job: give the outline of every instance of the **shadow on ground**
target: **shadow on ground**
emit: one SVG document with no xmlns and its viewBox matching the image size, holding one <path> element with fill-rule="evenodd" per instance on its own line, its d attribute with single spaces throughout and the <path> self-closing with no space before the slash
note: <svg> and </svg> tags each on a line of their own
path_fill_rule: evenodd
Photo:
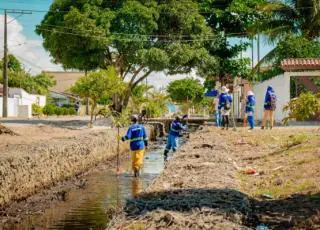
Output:
<svg viewBox="0 0 320 230">
<path fill-rule="evenodd" d="M 184 213 L 193 212 L 201 212 L 206 209 L 214 209 L 217 213 L 222 214 L 227 218 L 235 214 L 239 214 L 242 218 L 242 223 L 248 227 L 255 227 L 261 223 L 263 223 L 272 229 L 286 229 L 296 227 L 306 229 L 319 229 L 320 225 L 320 193 L 313 195 L 296 195 L 290 198 L 275 200 L 257 200 L 249 197 L 245 194 L 235 190 L 229 189 L 181 189 L 152 193 L 146 193 L 141 195 L 136 199 L 127 201 L 125 208 L 126 215 L 130 218 L 136 218 L 148 212 L 160 209 L 166 211 L 176 211 Z"/>
</svg>

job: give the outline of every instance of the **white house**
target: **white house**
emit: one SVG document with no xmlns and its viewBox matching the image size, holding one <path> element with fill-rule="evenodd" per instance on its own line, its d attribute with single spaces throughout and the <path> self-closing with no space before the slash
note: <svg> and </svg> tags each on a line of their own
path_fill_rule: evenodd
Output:
<svg viewBox="0 0 320 230">
<path fill-rule="evenodd" d="M 40 95 L 36 95 L 27 93 L 26 91 L 20 88 L 9 88 L 8 97 L 8 116 L 11 117 L 24 117 L 31 118 L 32 116 L 32 104 L 36 104 L 42 107 L 46 105 L 46 96 Z M 0 86 L 0 114 L 2 114 L 3 99 L 2 94 L 2 86 Z"/>
<path fill-rule="evenodd" d="M 275 113 L 275 119 L 277 122 L 281 122 L 283 118 L 285 118 L 286 114 L 282 110 L 283 106 L 285 106 L 290 100 L 290 76 L 289 78 L 286 74 L 282 74 L 273 78 L 253 86 L 253 91 L 255 95 L 256 102 L 255 111 L 255 119 L 258 120 L 263 120 L 264 102 L 265 96 L 267 88 L 270 84 L 273 87 L 277 96 L 277 105 Z"/>
<path fill-rule="evenodd" d="M 262 120 L 263 116 L 265 94 L 268 86 L 272 85 L 274 89 L 277 96 L 277 108 L 275 112 L 275 120 L 279 122 L 288 115 L 282 111 L 283 107 L 289 103 L 290 99 L 290 79 L 292 78 L 298 81 L 302 84 L 309 90 L 313 92 L 319 92 L 319 88 L 311 81 L 311 77 L 320 77 L 320 58 L 297 58 L 295 59 L 286 59 L 282 61 L 281 66 L 284 71 L 284 73 L 266 81 L 260 83 L 253 86 L 253 90 L 255 94 L 256 100 L 255 115 L 257 120 Z"/>
</svg>

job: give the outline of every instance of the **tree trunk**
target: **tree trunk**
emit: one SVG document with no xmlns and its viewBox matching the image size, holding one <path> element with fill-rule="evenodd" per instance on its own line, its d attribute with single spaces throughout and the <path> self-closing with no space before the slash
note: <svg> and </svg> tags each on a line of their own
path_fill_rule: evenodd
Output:
<svg viewBox="0 0 320 230">
<path fill-rule="evenodd" d="M 89 115 L 89 106 L 90 102 L 89 104 L 89 98 L 85 98 L 86 102 L 86 115 Z M 87 72 L 89 71 L 85 70 L 85 77 L 87 77 Z"/>
<path fill-rule="evenodd" d="M 112 98 L 113 103 L 112 105 L 112 109 L 118 113 L 121 113 L 123 109 L 122 101 L 122 97 L 118 94 L 114 94 Z"/>
<path fill-rule="evenodd" d="M 125 95 L 124 94 L 124 98 L 122 104 L 123 108 L 126 109 L 129 103 L 130 98 L 131 94 L 131 89 L 128 89 Z"/>
<path fill-rule="evenodd" d="M 93 101 L 91 108 L 90 115 L 89 129 L 90 128 L 92 128 L 94 115 L 95 114 L 95 110 L 97 105 L 96 101 Z"/>
</svg>

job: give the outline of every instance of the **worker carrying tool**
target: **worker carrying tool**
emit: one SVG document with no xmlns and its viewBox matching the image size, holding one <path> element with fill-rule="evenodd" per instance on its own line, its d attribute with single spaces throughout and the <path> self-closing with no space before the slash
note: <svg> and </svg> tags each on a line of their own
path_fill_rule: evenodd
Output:
<svg viewBox="0 0 320 230">
<path fill-rule="evenodd" d="M 183 120 L 187 118 L 187 115 L 182 116 L 184 117 L 176 116 L 174 122 L 173 120 L 170 126 L 170 128 L 169 135 L 168 135 L 166 147 L 164 151 L 164 159 L 166 162 L 168 158 L 168 154 L 171 149 L 172 149 L 174 153 L 177 150 L 178 146 L 179 137 L 180 137 L 182 131 L 187 129 L 187 125 L 183 125 L 182 122 Z"/>
<path fill-rule="evenodd" d="M 134 176 L 139 178 L 140 174 L 140 169 L 142 168 L 143 164 L 145 149 L 148 145 L 148 140 L 146 131 L 143 125 L 138 124 L 138 116 L 136 115 L 132 115 L 131 118 L 132 125 L 129 128 L 126 135 L 122 137 L 122 141 L 130 141 L 130 148 L 132 152 L 132 168 L 134 172 Z"/>
</svg>

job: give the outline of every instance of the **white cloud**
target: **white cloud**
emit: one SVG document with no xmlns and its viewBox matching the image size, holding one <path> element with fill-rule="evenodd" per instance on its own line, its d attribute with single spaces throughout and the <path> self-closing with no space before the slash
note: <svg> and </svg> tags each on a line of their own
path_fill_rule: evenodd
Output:
<svg viewBox="0 0 320 230">
<path fill-rule="evenodd" d="M 19 22 L 15 20 L 11 22 L 12 18 L 8 16 L 8 22 L 10 22 L 8 25 L 8 48 L 9 52 L 18 58 L 24 65 L 27 71 L 29 71 L 32 73 L 39 73 L 43 70 L 58 71 L 62 70 L 61 66 L 55 64 L 51 62 L 51 59 L 49 55 L 42 46 L 42 40 L 31 40 L 26 37 L 23 33 L 23 26 Z M 1 25 L 0 30 L 0 34 L 1 54 L 0 56 L 3 57 L 4 28 Z M 3 15 L 0 15 L 0 25 L 4 24 L 4 19 Z"/>
</svg>

